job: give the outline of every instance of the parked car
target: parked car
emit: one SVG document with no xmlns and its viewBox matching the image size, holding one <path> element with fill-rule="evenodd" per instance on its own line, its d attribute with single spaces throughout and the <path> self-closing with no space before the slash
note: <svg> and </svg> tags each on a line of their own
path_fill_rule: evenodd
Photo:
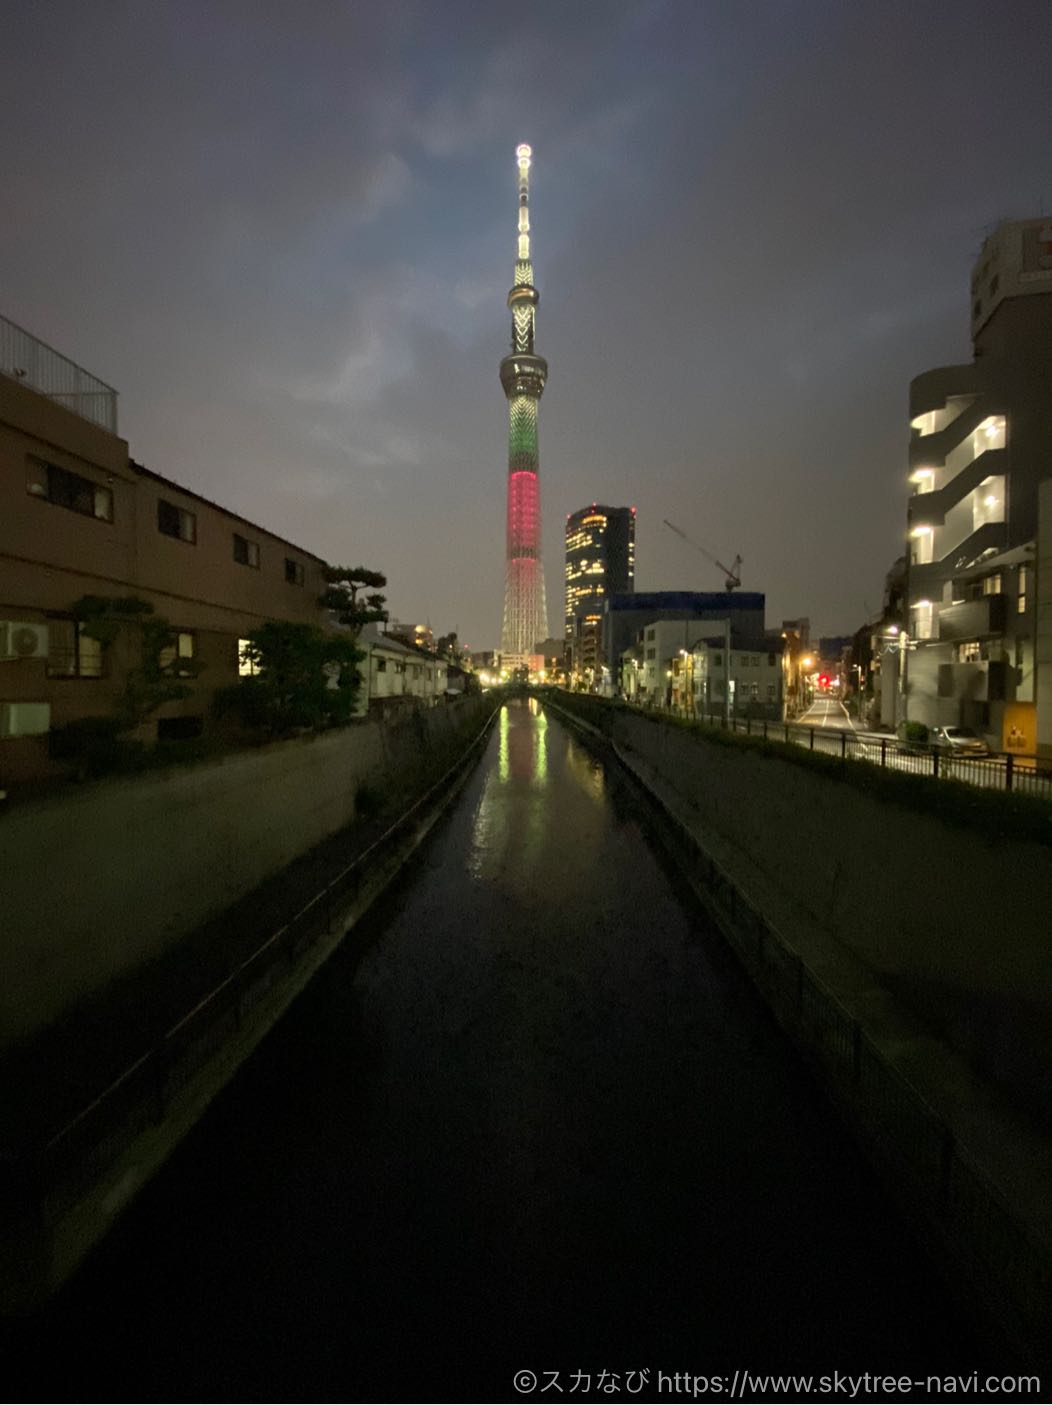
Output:
<svg viewBox="0 0 1052 1405">
<path fill-rule="evenodd" d="M 943 726 L 933 729 L 930 735 L 930 745 L 935 749 L 957 755 L 989 756 L 990 752 L 986 743 L 972 728 L 959 726 Z"/>
</svg>

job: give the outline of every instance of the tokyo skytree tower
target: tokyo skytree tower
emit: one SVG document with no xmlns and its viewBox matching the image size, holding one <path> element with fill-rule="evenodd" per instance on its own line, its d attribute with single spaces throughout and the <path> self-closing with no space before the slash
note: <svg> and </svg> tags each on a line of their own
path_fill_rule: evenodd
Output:
<svg viewBox="0 0 1052 1405">
<path fill-rule="evenodd" d="M 529 240 L 529 172 L 532 153 L 529 145 L 520 145 L 516 152 L 518 171 L 518 250 L 514 284 L 506 299 L 512 314 L 512 352 L 500 362 L 500 378 L 509 406 L 509 446 L 507 502 L 506 583 L 501 645 L 504 667 L 516 667 L 526 662 L 536 643 L 548 637 L 547 616 L 541 553 L 539 468 L 537 438 L 538 403 L 545 387 L 548 369 L 546 360 L 534 353 L 535 311 L 540 297 L 534 285 Z"/>
</svg>

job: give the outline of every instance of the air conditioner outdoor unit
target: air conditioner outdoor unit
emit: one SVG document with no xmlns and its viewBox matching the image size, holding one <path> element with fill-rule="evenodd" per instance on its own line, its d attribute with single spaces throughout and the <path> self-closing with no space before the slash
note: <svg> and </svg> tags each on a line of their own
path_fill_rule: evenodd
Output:
<svg viewBox="0 0 1052 1405">
<path fill-rule="evenodd" d="M 50 703 L 32 702 L 9 702 L 0 704 L 0 737 L 9 737 L 39 735 L 49 732 L 51 710 Z"/>
<path fill-rule="evenodd" d="M 46 625 L 26 622 L 8 621 L 0 621 L 0 659 L 6 660 L 21 659 L 46 658 L 48 654 L 48 629 Z"/>
</svg>

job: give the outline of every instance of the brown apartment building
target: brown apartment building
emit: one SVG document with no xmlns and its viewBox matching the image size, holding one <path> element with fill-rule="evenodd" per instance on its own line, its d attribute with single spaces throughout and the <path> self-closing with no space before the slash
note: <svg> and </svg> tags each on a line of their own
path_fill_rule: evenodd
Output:
<svg viewBox="0 0 1052 1405">
<path fill-rule="evenodd" d="M 47 732 L 81 717 L 111 715 L 124 678 L 118 646 L 106 650 L 84 635 L 70 614 L 73 603 L 87 595 L 144 599 L 174 628 L 174 652 L 199 666 L 189 697 L 160 707 L 140 730 L 141 739 L 191 736 L 207 728 L 211 695 L 247 670 L 240 651 L 247 634 L 267 619 L 322 623 L 323 560 L 133 461 L 116 430 L 116 392 L 19 328 L 0 317 L 0 786 L 54 771 L 45 743 Z"/>
</svg>

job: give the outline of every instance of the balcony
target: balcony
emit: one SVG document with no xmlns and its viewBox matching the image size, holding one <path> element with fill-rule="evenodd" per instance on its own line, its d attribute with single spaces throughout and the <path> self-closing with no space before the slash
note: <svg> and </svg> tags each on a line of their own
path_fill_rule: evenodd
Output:
<svg viewBox="0 0 1052 1405">
<path fill-rule="evenodd" d="M 915 493 L 909 500 L 907 507 L 908 516 L 911 522 L 924 522 L 934 526 L 941 525 L 947 512 L 989 477 L 1003 476 L 1006 472 L 1006 451 L 1002 449 L 991 449 L 983 451 L 939 490 Z"/>
<path fill-rule="evenodd" d="M 81 417 L 113 434 L 117 433 L 117 391 L 6 318 L 0 316 L 0 373 L 45 396 Z"/>
<path fill-rule="evenodd" d="M 961 402 L 969 396 L 979 394 L 982 388 L 976 363 L 970 362 L 934 368 L 917 376 L 911 381 L 909 413 L 912 422 L 926 415 L 935 415 L 934 424 L 944 429 L 963 408 Z M 919 424 L 915 427 L 919 433 L 928 427 Z"/>
<path fill-rule="evenodd" d="M 910 595 L 912 599 L 941 599 L 943 584 L 957 573 L 975 564 L 980 558 L 1005 550 L 1007 526 L 1003 523 L 987 522 L 966 538 L 945 557 L 927 562 L 914 559 L 909 566 Z"/>
<path fill-rule="evenodd" d="M 1002 594 L 994 594 L 960 603 L 941 607 L 938 618 L 938 638 L 945 643 L 966 640 L 974 640 L 1004 634 L 1007 614 L 1007 597 Z"/>
</svg>

